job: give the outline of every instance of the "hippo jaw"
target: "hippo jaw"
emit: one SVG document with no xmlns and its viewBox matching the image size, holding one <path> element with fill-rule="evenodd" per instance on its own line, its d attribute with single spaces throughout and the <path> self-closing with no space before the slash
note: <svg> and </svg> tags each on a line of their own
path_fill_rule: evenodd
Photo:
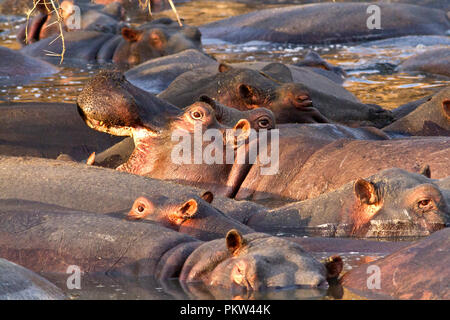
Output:
<svg viewBox="0 0 450 320">
<path fill-rule="evenodd" d="M 105 121 L 93 119 L 88 117 L 78 105 L 77 106 L 78 112 L 88 127 L 97 131 L 107 133 L 112 135 L 121 136 L 133 136 L 134 127 L 126 126 L 119 126 L 111 124 Z"/>
</svg>

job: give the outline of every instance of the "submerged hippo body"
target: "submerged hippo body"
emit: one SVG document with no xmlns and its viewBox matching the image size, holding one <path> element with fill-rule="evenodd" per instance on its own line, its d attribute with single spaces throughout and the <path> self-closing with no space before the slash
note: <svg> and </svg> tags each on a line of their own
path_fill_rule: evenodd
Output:
<svg viewBox="0 0 450 320">
<path fill-rule="evenodd" d="M 1 105 L 2 116 L 0 120 L 0 154 L 14 156 L 33 156 L 56 159 L 61 153 L 67 154 L 76 160 L 86 159 L 92 152 L 100 152 L 120 141 L 120 138 L 93 131 L 86 127 L 78 113 L 76 105 L 63 103 L 10 103 Z"/>
<path fill-rule="evenodd" d="M 421 53 L 409 58 L 400 64 L 397 71 L 404 72 L 417 72 L 441 75 L 448 77 L 450 77 L 450 46 L 445 48 L 435 49 Z"/>
<path fill-rule="evenodd" d="M 194 238 L 151 223 L 139 223 L 102 215 L 56 209 L 27 210 L 18 206 L 10 208 L 4 208 L 0 214 L 1 225 L 0 234 L 0 254 L 37 271 L 65 273 L 69 265 L 77 265 L 85 273 L 93 274 L 97 273 L 120 274 L 135 277 L 143 277 L 148 276 L 160 279 L 177 278 L 186 283 L 199 281 L 209 286 L 219 286 L 229 290 L 234 284 L 246 291 L 255 291 L 299 285 L 314 287 L 327 286 L 327 279 L 338 277 L 340 270 L 336 274 L 336 263 L 342 270 L 342 260 L 338 258 L 324 266 L 307 253 L 297 244 L 265 234 L 253 233 L 243 236 L 236 230 L 229 231 L 225 238 L 202 243 Z M 64 236 L 58 241 L 53 241 L 58 234 Z"/>
<path fill-rule="evenodd" d="M 128 212 L 137 198 L 144 196 L 150 199 L 155 195 L 160 195 L 175 200 L 179 203 L 183 203 L 188 199 L 197 197 L 202 193 L 199 189 L 187 186 L 182 186 L 173 183 L 125 173 L 114 170 L 72 162 L 47 159 L 26 157 L 27 158 L 0 156 L 0 185 L 3 191 L 0 195 L 0 199 L 15 199 L 20 193 L 20 199 L 41 202 L 71 209 L 97 213 Z M 247 201 L 238 201 L 217 196 L 214 201 L 214 206 L 227 215 L 232 212 L 244 218 L 250 212 L 256 212 L 260 210 L 267 210 L 263 206 Z M 26 185 L 22 181 L 27 181 Z"/>
<path fill-rule="evenodd" d="M 35 273 L 7 260 L 0 258 L 0 300 L 61 300 L 66 298 L 61 290 L 45 279 Z"/>
<path fill-rule="evenodd" d="M 450 24 L 444 11 L 406 4 L 399 4 L 377 3 L 380 9 L 383 20 L 381 29 L 371 29 L 367 28 L 368 15 L 367 10 L 371 3 L 324 3 L 301 6 L 292 6 L 281 8 L 274 8 L 252 12 L 244 15 L 229 18 L 202 26 L 201 31 L 205 38 L 215 38 L 237 43 L 241 43 L 255 40 L 309 44 L 340 43 L 388 38 L 409 35 L 444 35 L 449 28 Z M 354 23 L 347 23 L 350 18 Z"/>
<path fill-rule="evenodd" d="M 358 101 L 352 94 L 336 83 L 306 67 L 289 66 L 278 63 L 244 63 L 231 66 L 220 65 L 218 69 L 212 66 L 187 72 L 176 78 L 167 89 L 160 93 L 159 97 L 179 106 L 187 106 L 197 99 L 199 95 L 205 94 L 228 106 L 243 110 L 265 107 L 273 111 L 276 117 L 277 123 L 290 123 L 295 122 L 306 123 L 335 121 L 346 125 L 372 125 L 378 127 L 382 127 L 391 123 L 392 119 L 390 112 L 378 107 L 366 105 Z"/>
<path fill-rule="evenodd" d="M 17 51 L 4 47 L 0 47 L 0 55 L 2 58 L 0 62 L 0 81 L 8 80 L 9 81 L 14 80 L 14 78 L 33 78 L 51 75 L 58 72 L 57 68 L 47 62 L 25 55 Z"/>
<path fill-rule="evenodd" d="M 415 107 L 415 109 L 383 129 L 386 132 L 393 132 L 421 136 L 450 136 L 450 85 L 432 96 L 422 103 Z"/>
<path fill-rule="evenodd" d="M 170 84 L 177 77 L 185 72 L 209 65 L 218 65 L 218 62 L 200 51 L 193 49 L 189 49 L 178 53 L 158 58 L 142 63 L 126 72 L 125 75 L 128 81 L 146 91 L 157 94 L 166 89 Z"/>
<path fill-rule="evenodd" d="M 108 32 L 114 33 L 120 29 L 120 21 L 123 17 L 124 11 L 122 6 L 116 2 L 106 6 L 96 5 L 89 3 L 75 3 L 79 7 L 74 9 L 74 2 L 70 0 L 66 0 L 61 2 L 62 31 L 85 30 Z M 21 26 L 17 35 L 17 40 L 23 45 L 35 42 L 56 35 L 60 33 L 60 28 L 57 22 L 57 18 L 53 12 L 49 12 L 46 6 L 41 1 L 36 8 L 37 14 L 28 23 Z M 79 21 L 80 25 L 74 25 L 76 22 L 74 14 L 81 14 Z"/>
<path fill-rule="evenodd" d="M 78 31 L 68 32 L 64 34 L 66 50 L 65 58 L 74 60 L 106 62 L 106 61 L 133 66 L 151 59 L 179 52 L 188 49 L 194 49 L 201 50 L 201 36 L 197 28 L 193 27 L 179 27 L 176 23 L 169 19 L 160 19 L 147 24 L 143 25 L 136 29 L 123 27 L 120 35 L 112 33 L 93 31 Z M 21 52 L 30 55 L 44 57 L 47 55 L 45 50 L 57 53 L 62 51 L 61 41 L 53 41 L 55 37 L 50 37 L 31 44 L 24 47 Z"/>
<path fill-rule="evenodd" d="M 450 269 L 447 267 L 450 262 L 450 228 L 446 228 L 426 238 L 416 242 L 386 257 L 368 265 L 363 265 L 347 273 L 344 277 L 342 282 L 345 287 L 360 295 L 375 298 L 382 298 L 387 296 L 398 299 L 417 299 L 434 300 L 441 299 L 446 300 L 450 299 L 449 283 L 450 275 Z M 381 284 L 380 288 L 369 289 L 367 285 L 368 277 L 367 269 L 372 265 L 376 265 L 379 269 L 381 278 L 380 282 Z"/>
<path fill-rule="evenodd" d="M 373 176 L 346 184 L 337 190 L 329 192 L 312 199 L 294 203 L 266 212 L 261 212 L 247 220 L 247 225 L 258 231 L 283 232 L 308 235 L 318 235 L 330 237 L 408 237 L 425 236 L 445 227 L 446 223 L 450 222 L 450 207 L 437 184 L 424 175 L 412 173 L 399 169 L 388 169 L 380 172 Z"/>
</svg>

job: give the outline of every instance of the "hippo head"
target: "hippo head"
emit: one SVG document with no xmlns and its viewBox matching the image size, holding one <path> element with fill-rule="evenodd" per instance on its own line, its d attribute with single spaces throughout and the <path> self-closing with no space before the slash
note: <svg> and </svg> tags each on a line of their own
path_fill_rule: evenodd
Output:
<svg viewBox="0 0 450 320">
<path fill-rule="evenodd" d="M 163 179 L 197 185 L 228 196 L 234 192 L 249 169 L 250 163 L 233 165 L 229 157 L 232 153 L 247 152 L 251 128 L 249 121 L 241 118 L 232 128 L 224 126 L 218 122 L 213 108 L 207 103 L 199 101 L 182 110 L 132 85 L 119 72 L 101 72 L 90 80 L 77 98 L 78 110 L 87 125 L 96 130 L 116 135 L 133 137 L 135 148 L 128 161 L 116 168 L 121 171 Z M 233 154 L 233 159 L 239 160 Z M 198 155 L 202 157 L 198 162 Z M 222 153 L 217 148 L 222 148 Z"/>
<path fill-rule="evenodd" d="M 278 63 L 271 63 L 259 71 L 246 68 L 236 68 L 223 64 L 219 64 L 219 79 L 221 96 L 218 100 L 226 105 L 231 106 L 240 110 L 249 110 L 264 107 L 272 111 L 275 115 L 277 123 L 290 123 L 294 122 L 303 123 L 324 123 L 329 122 L 318 110 L 314 108 L 309 94 L 306 88 L 300 84 L 292 82 L 292 76 L 290 70 L 282 64 Z"/>
<path fill-rule="evenodd" d="M 276 121 L 273 112 L 266 108 L 258 108 L 246 111 L 242 111 L 232 108 L 231 108 L 219 103 L 213 99 L 205 95 L 201 95 L 198 101 L 204 102 L 208 104 L 214 109 L 217 120 L 221 123 L 228 126 L 232 126 L 236 123 L 241 119 L 246 119 L 250 122 L 251 128 L 257 131 L 263 129 L 270 130 L 276 128 Z"/>
<path fill-rule="evenodd" d="M 431 181 L 429 168 L 423 170 L 423 174 L 412 173 L 396 168 L 382 171 L 369 179 L 359 179 L 355 181 L 354 186 L 355 203 L 352 209 L 352 235 L 363 235 L 367 237 L 418 236 L 425 236 L 445 227 L 449 217 L 449 208 L 439 188 Z"/>
<path fill-rule="evenodd" d="M 167 117 L 178 115 L 181 111 L 177 107 L 173 106 L 134 86 L 126 80 L 122 73 L 113 71 L 101 71 L 87 83 L 80 94 L 77 99 L 78 110 L 81 116 L 88 126 L 96 130 L 119 136 L 132 136 L 134 131 L 145 128 L 149 134 L 155 134 L 167 125 Z"/>
<path fill-rule="evenodd" d="M 193 252 L 186 261 L 180 275 L 180 281 L 188 283 L 201 281 L 208 286 L 227 288 L 233 290 L 237 296 L 250 296 L 255 292 L 289 287 L 328 288 L 328 280 L 337 278 L 342 269 L 343 263 L 341 258 L 336 255 L 323 264 L 315 259 L 297 244 L 288 240 L 260 233 L 253 233 L 243 236 L 236 230 L 230 230 L 224 240 L 220 239 L 204 243 Z"/>
<path fill-rule="evenodd" d="M 210 204 L 213 199 L 213 194 L 207 190 L 201 197 L 195 196 L 183 202 L 171 200 L 161 196 L 154 198 L 141 197 L 137 198 L 127 216 L 130 220 L 147 220 L 154 221 L 164 226 L 195 237 L 201 240 L 213 240 L 225 236 L 228 230 L 235 229 L 244 234 L 254 232 L 252 229 L 228 217 Z"/>
<path fill-rule="evenodd" d="M 385 131 L 399 132 L 404 133 L 421 136 L 450 136 L 450 87 L 446 87 L 438 92 L 425 102 L 417 107 L 416 109 L 405 116 L 399 119 L 383 129 Z"/>
<path fill-rule="evenodd" d="M 197 28 L 188 26 L 180 27 L 176 23 L 169 19 L 160 19 L 151 23 L 143 25 L 137 29 L 126 27 L 122 28 L 122 32 L 123 39 L 115 51 L 113 57 L 113 62 L 121 64 L 126 64 L 130 66 L 136 65 L 151 59 L 183 51 L 189 49 L 194 49 L 201 50 L 201 33 Z"/>
</svg>

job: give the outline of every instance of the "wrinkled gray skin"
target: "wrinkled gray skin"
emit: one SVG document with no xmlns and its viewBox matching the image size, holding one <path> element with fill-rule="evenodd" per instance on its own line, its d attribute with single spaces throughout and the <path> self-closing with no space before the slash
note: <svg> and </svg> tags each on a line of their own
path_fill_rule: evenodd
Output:
<svg viewBox="0 0 450 320">
<path fill-rule="evenodd" d="M 386 297 L 398 299 L 446 300 L 450 299 L 450 268 L 447 267 L 450 262 L 450 228 L 446 228 L 424 239 L 415 242 L 404 248 L 399 250 L 388 256 L 371 263 L 363 265 L 350 271 L 343 277 L 342 282 L 344 286 L 359 295 L 371 298 L 385 299 Z M 369 289 L 367 285 L 367 270 L 372 265 L 376 265 L 380 272 L 382 287 L 378 289 Z"/>
<path fill-rule="evenodd" d="M 189 49 L 194 49 L 201 50 L 201 35 L 197 28 L 188 26 L 179 27 L 177 23 L 169 19 L 164 18 L 142 25 L 135 29 L 125 27 L 121 29 L 122 34 L 93 31 L 76 31 L 64 33 L 66 50 L 65 58 L 74 61 L 106 62 L 111 61 L 117 64 L 128 66 L 133 66 L 155 58 L 183 51 Z M 53 62 L 56 59 L 48 57 L 45 50 L 47 50 L 58 53 L 62 50 L 61 40 L 51 43 L 55 37 L 49 37 L 26 46 L 20 51 L 28 55 L 45 58 Z"/>
<path fill-rule="evenodd" d="M 61 300 L 66 298 L 61 290 L 47 280 L 38 275 L 33 272 L 18 265 L 2 258 L 0 258 L 0 300 Z"/>
<path fill-rule="evenodd" d="M 13 78 L 34 78 L 51 75 L 58 72 L 57 68 L 47 62 L 25 55 L 23 53 L 0 46 L 0 55 L 2 58 L 0 61 L 0 81 L 10 81 L 15 79 Z"/>
<path fill-rule="evenodd" d="M 159 279 L 164 279 L 178 277 L 180 281 L 188 283 L 198 281 L 210 286 L 219 286 L 230 289 L 236 284 L 241 292 L 262 291 L 267 289 L 303 285 L 313 287 L 328 287 L 327 279 L 330 274 L 326 267 L 303 250 L 299 245 L 286 240 L 259 233 L 254 233 L 243 236 L 236 231 L 230 231 L 225 238 L 203 243 L 189 236 L 173 231 L 152 223 L 138 223 L 112 217 L 62 209 L 28 209 L 12 204 L 9 209 L 7 203 L 0 214 L 0 254 L 36 271 L 65 273 L 69 265 L 77 265 L 85 273 L 91 274 L 100 273 L 126 275 L 134 277 L 154 276 Z M 55 242 L 55 236 L 61 240 Z"/>
<path fill-rule="evenodd" d="M 431 50 L 413 56 L 407 59 L 399 65 L 397 70 L 400 72 L 417 72 L 433 74 L 442 75 L 450 78 L 450 46 L 449 47 Z"/>
<path fill-rule="evenodd" d="M 100 152 L 119 142 L 121 138 L 94 131 L 87 127 L 78 114 L 76 105 L 63 103 L 8 103 L 1 106 L 2 117 L 0 117 L 0 154 L 14 156 L 32 156 L 56 159 L 62 153 L 66 154 L 78 161 L 86 158 L 93 152 Z"/>
<path fill-rule="evenodd" d="M 324 116 L 332 121 L 352 126 L 364 125 L 382 127 L 391 123 L 393 118 L 390 112 L 374 105 L 367 105 L 360 102 L 349 92 L 341 86 L 312 70 L 316 68 L 300 67 L 275 63 L 240 63 L 232 66 L 231 71 L 220 72 L 215 65 L 187 72 L 179 76 L 167 88 L 157 96 L 179 106 L 187 106 L 197 99 L 201 94 L 205 94 L 223 103 L 233 107 L 228 101 L 243 98 L 239 96 L 238 84 L 246 84 L 262 91 L 267 91 L 269 97 L 277 97 L 277 90 L 291 83 L 301 84 L 311 97 L 312 105 Z M 277 117 L 277 123 L 287 122 L 284 116 L 281 122 Z M 217 92 L 220 85 L 222 90 Z"/>
<path fill-rule="evenodd" d="M 178 53 L 155 59 L 142 63 L 126 72 L 124 77 L 134 85 L 142 89 L 152 93 L 157 94 L 166 89 L 175 78 L 185 72 L 209 65 L 218 65 L 218 62 L 200 51 L 193 49 L 189 49 Z"/>
<path fill-rule="evenodd" d="M 324 3 L 305 6 L 292 6 L 280 8 L 261 10 L 211 23 L 200 27 L 204 38 L 216 38 L 236 43 L 241 43 L 256 40 L 310 44 L 340 43 L 372 40 L 410 35 L 444 35 L 450 27 L 450 23 L 444 11 L 406 4 L 393 4 L 377 3 L 381 10 L 381 14 L 383 18 L 382 29 L 367 29 L 367 9 L 370 3 Z M 348 23 L 350 19 L 352 23 Z"/>
<path fill-rule="evenodd" d="M 403 116 L 382 130 L 388 133 L 391 132 L 400 133 L 418 136 L 450 136 L 450 86 L 448 86 L 427 99 L 423 99 L 411 104 L 411 109 L 415 107 L 415 109 L 408 114 L 404 115 L 409 107 L 405 106 L 401 109 L 394 113 L 399 116 Z M 424 102 L 420 104 L 424 100 Z"/>
<path fill-rule="evenodd" d="M 374 176 L 349 183 L 334 191 L 326 193 L 315 198 L 290 204 L 267 212 L 260 212 L 247 220 L 247 225 L 258 231 L 269 232 L 276 232 L 333 237 L 409 237 L 426 236 L 437 230 L 444 228 L 446 223 L 450 222 L 450 208 L 440 187 L 426 176 L 395 168 L 381 171 Z M 368 201 L 371 194 L 375 197 L 373 201 Z M 425 207 L 423 201 L 431 201 Z M 374 189 L 369 184 L 365 182 L 370 182 Z"/>
</svg>

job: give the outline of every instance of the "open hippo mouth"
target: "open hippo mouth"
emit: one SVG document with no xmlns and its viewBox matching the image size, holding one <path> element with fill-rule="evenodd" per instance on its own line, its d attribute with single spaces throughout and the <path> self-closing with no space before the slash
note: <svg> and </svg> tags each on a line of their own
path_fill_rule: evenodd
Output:
<svg viewBox="0 0 450 320">
<path fill-rule="evenodd" d="M 152 95 L 134 86 L 127 81 L 122 73 L 115 71 L 102 71 L 90 80 L 77 98 L 77 108 L 80 115 L 84 121 L 89 127 L 98 131 L 120 136 L 134 136 L 138 130 L 145 129 L 147 134 L 151 135 L 161 132 L 159 131 L 167 125 L 167 119 L 180 113 L 180 109 L 168 103 L 161 101 Z"/>
<path fill-rule="evenodd" d="M 79 114 L 83 120 L 86 124 L 86 125 L 95 130 L 113 135 L 120 136 L 132 136 L 133 128 L 132 126 L 127 126 L 120 123 L 115 124 L 108 121 L 101 120 L 97 120 L 89 117 L 85 114 L 82 108 L 77 104 L 77 110 Z"/>
</svg>

